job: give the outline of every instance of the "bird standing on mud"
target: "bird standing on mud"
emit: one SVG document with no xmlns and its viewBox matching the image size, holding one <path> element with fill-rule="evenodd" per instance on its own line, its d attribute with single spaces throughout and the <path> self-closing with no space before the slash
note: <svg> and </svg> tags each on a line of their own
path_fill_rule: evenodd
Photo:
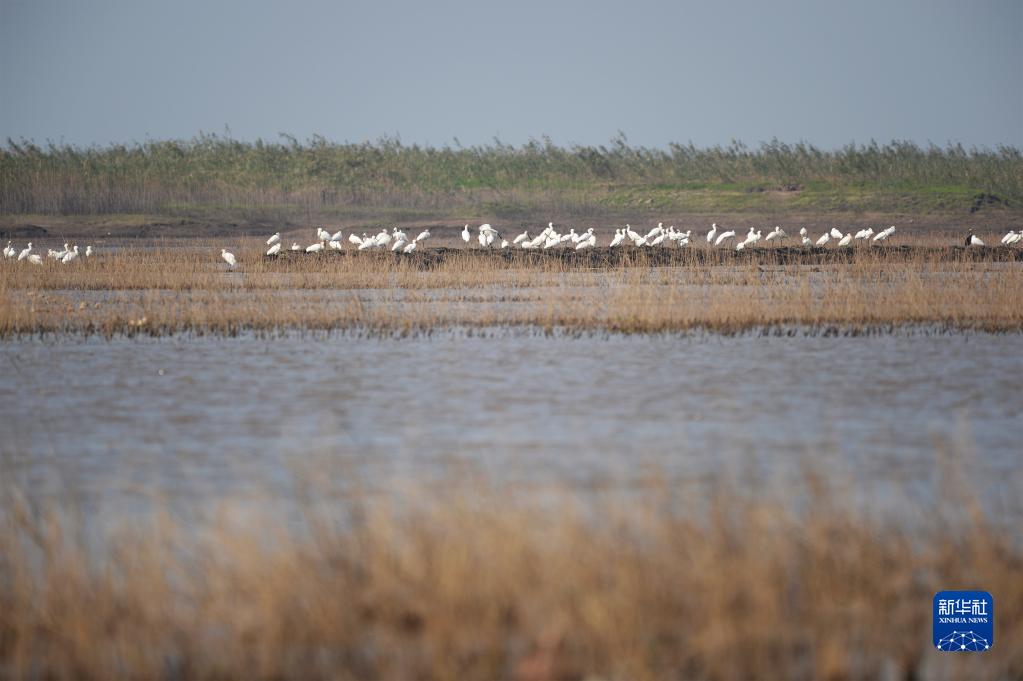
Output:
<svg viewBox="0 0 1023 681">
<path fill-rule="evenodd" d="M 471 236 L 469 229 L 469 225 L 467 223 L 463 229 L 461 233 L 461 237 L 463 241 L 467 244 L 469 243 Z"/>
<path fill-rule="evenodd" d="M 233 270 L 236 264 L 236 259 L 234 254 L 226 250 L 226 248 L 222 248 L 221 255 L 224 261 L 226 261 L 229 266 L 229 268 Z"/>
</svg>

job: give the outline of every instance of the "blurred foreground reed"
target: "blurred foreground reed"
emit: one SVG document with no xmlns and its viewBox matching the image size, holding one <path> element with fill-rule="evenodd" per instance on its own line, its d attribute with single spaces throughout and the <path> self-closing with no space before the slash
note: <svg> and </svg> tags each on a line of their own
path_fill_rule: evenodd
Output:
<svg viewBox="0 0 1023 681">
<path fill-rule="evenodd" d="M 618 502 L 555 490 L 516 495 L 484 483 L 453 480 L 433 489 L 335 501 L 312 493 L 302 502 L 298 520 L 222 501 L 199 521 L 186 522 L 168 512 L 127 522 L 97 547 L 86 540 L 85 519 L 63 502 L 39 502 L 5 486 L 0 504 L 0 678 L 77 679 L 882 679 L 1023 679 L 1023 512 L 1018 504 L 992 518 L 959 480 L 948 480 L 941 504 L 894 511 L 860 501 L 808 473 L 798 490 L 777 494 L 736 482 L 719 482 L 698 496 L 673 489 L 664 481 Z M 939 653 L 930 644 L 930 598 L 945 588 L 982 588 L 994 594 L 997 614 L 995 647 L 980 656 Z"/>
</svg>

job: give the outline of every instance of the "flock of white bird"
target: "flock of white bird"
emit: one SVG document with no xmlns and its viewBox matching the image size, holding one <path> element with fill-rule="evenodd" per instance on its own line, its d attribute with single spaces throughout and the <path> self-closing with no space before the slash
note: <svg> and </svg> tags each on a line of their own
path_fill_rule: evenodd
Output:
<svg viewBox="0 0 1023 681">
<path fill-rule="evenodd" d="M 475 240 L 481 248 L 512 248 L 544 250 L 556 248 L 571 248 L 578 250 L 595 247 L 598 241 L 593 228 L 577 233 L 573 227 L 561 234 L 550 221 L 547 227 L 532 237 L 527 230 L 509 240 L 489 223 L 482 224 L 476 230 L 475 239 L 470 226 L 466 224 L 460 234 L 462 241 L 469 245 Z M 608 247 L 615 248 L 630 243 L 636 247 L 689 246 L 693 230 L 679 231 L 673 225 L 665 228 L 662 222 L 645 234 L 638 233 L 629 225 L 616 229 Z M 390 233 L 385 229 L 374 235 L 352 233 L 347 238 L 358 250 L 381 249 L 410 253 L 431 236 L 427 229 L 411 240 L 405 232 L 396 227 Z M 844 234 L 835 227 L 815 241 L 811 240 L 805 227 L 799 233 L 803 246 L 824 247 L 833 238 L 839 247 L 850 246 L 854 239 L 884 241 L 896 231 L 892 226 L 875 233 L 872 227 L 858 232 Z M 341 231 L 332 234 L 321 228 L 316 228 L 316 242 L 303 248 L 299 243 L 293 242 L 290 250 L 310 253 L 343 249 L 343 235 Z M 744 238 L 733 245 L 739 252 L 762 241 L 782 244 L 789 236 L 779 225 L 765 235 L 762 230 L 751 228 Z M 719 230 L 715 222 L 706 236 L 707 242 L 715 247 L 731 247 L 737 235 L 734 230 Z M 266 256 L 276 256 L 283 248 L 279 231 L 268 238 Z M 222 248 L 221 257 L 233 268 L 237 262 L 235 255 Z"/>
<path fill-rule="evenodd" d="M 478 226 L 475 239 L 481 248 L 516 248 L 545 250 L 559 247 L 580 250 L 597 246 L 597 238 L 592 227 L 578 234 L 574 228 L 560 234 L 551 223 L 532 238 L 527 230 L 508 241 L 489 222 Z M 615 248 L 630 243 L 636 247 L 654 247 L 672 245 L 683 247 L 690 245 L 692 230 L 681 231 L 672 226 L 665 228 L 662 222 L 645 234 L 638 233 L 629 225 L 616 229 L 608 247 Z M 390 233 L 385 229 L 374 235 L 351 233 L 347 240 L 359 250 L 380 249 L 410 253 L 432 236 L 428 230 L 422 231 L 413 239 L 396 226 Z M 764 236 L 762 230 L 751 227 L 740 241 L 735 230 L 720 230 L 714 222 L 705 236 L 707 243 L 713 247 L 730 248 L 740 251 L 755 247 L 759 242 L 783 244 L 788 237 L 787 233 L 778 225 Z M 804 226 L 799 232 L 801 246 L 824 248 L 833 240 L 838 248 L 850 247 L 856 242 L 883 242 L 893 235 L 897 229 L 894 225 L 876 232 L 871 228 L 845 233 L 834 227 L 813 240 Z M 343 233 L 339 231 L 332 234 L 321 228 L 316 228 L 316 242 L 304 247 L 294 241 L 289 250 L 311 253 L 343 249 Z M 26 248 L 19 251 L 9 242 L 2 252 L 5 259 L 25 260 L 34 265 L 43 265 L 43 256 L 33 252 L 33 245 L 30 241 Z M 80 256 L 79 246 L 65 243 L 62 250 L 48 249 L 47 257 L 63 264 L 71 263 Z M 282 251 L 281 233 L 277 232 L 267 239 L 267 256 L 277 255 Z M 1001 244 L 1009 246 L 1023 243 L 1023 230 L 1009 232 L 1002 237 Z M 237 263 L 237 256 L 222 247 L 221 256 L 233 270 Z M 965 246 L 985 246 L 984 241 L 971 232 L 965 239 Z M 466 244 L 473 242 L 473 233 L 467 223 L 459 235 Z M 88 258 L 95 253 L 90 244 L 82 254 Z"/>
<path fill-rule="evenodd" d="M 511 248 L 547 250 L 554 248 L 571 248 L 578 250 L 595 247 L 598 240 L 592 227 L 578 234 L 574 228 L 560 234 L 551 223 L 532 238 L 527 230 L 508 241 L 489 223 L 477 227 L 475 239 L 481 248 Z M 693 230 L 679 231 L 673 225 L 666 228 L 659 224 L 645 234 L 638 233 L 629 225 L 616 229 L 608 247 L 615 248 L 630 243 L 636 247 L 689 246 Z M 714 222 L 706 235 L 706 241 L 711 247 L 732 248 L 738 251 L 756 247 L 760 242 L 782 244 L 790 237 L 779 225 L 764 235 L 762 230 L 751 227 L 740 241 L 735 230 L 720 230 Z M 382 249 L 410 253 L 431 236 L 429 230 L 422 231 L 413 239 L 396 226 L 389 232 L 385 229 L 374 235 L 351 233 L 347 240 L 359 250 Z M 805 226 L 798 231 L 802 247 L 824 248 L 833 240 L 838 248 L 850 247 L 856 242 L 883 242 L 893 235 L 897 229 L 894 225 L 876 232 L 871 228 L 845 233 L 834 227 L 815 240 L 811 238 Z M 343 233 L 339 231 L 332 234 L 321 228 L 316 228 L 316 242 L 304 247 L 294 241 L 289 250 L 311 253 L 343 249 Z M 25 260 L 36 265 L 43 265 L 42 255 L 32 252 L 32 243 L 19 252 L 9 241 L 3 252 L 4 259 L 17 257 L 18 261 Z M 79 257 L 79 247 L 65 243 L 62 250 L 48 249 L 47 257 L 66 264 Z M 267 239 L 267 256 L 278 255 L 282 249 L 281 234 L 277 232 Z M 1023 244 L 1023 230 L 1009 232 L 1000 240 L 1003 245 Z M 233 269 L 237 263 L 236 256 L 223 247 L 220 256 Z M 971 231 L 964 243 L 968 246 L 985 246 L 984 242 Z M 467 245 L 474 239 L 468 223 L 459 234 Z M 90 244 L 83 253 L 89 258 L 94 252 Z"/>
<path fill-rule="evenodd" d="M 545 250 L 555 248 L 572 248 L 579 250 L 595 247 L 598 240 L 592 227 L 578 234 L 573 227 L 567 232 L 559 233 L 552 223 L 532 237 L 527 230 L 508 241 L 488 222 L 477 227 L 475 238 L 481 248 L 515 248 Z M 608 247 L 615 248 L 630 243 L 636 247 L 689 246 L 693 230 L 679 231 L 673 225 L 666 228 L 659 224 L 645 234 L 638 233 L 629 225 L 616 229 Z M 845 233 L 834 227 L 814 240 L 804 226 L 799 231 L 801 247 L 825 248 L 833 241 L 836 248 L 848 248 L 858 241 L 862 243 L 874 243 L 886 241 L 897 231 L 893 225 L 875 232 L 872 227 Z M 751 227 L 741 241 L 734 230 L 720 230 L 714 222 L 705 237 L 711 247 L 732 248 L 738 251 L 756 247 L 760 242 L 782 244 L 790 237 L 779 225 L 764 235 L 763 230 Z M 431 236 L 427 229 L 411 240 L 405 232 L 396 227 L 390 233 L 385 229 L 374 235 L 352 233 L 347 238 L 358 250 L 381 249 L 410 253 Z M 342 231 L 332 234 L 321 228 L 316 228 L 316 242 L 304 248 L 294 241 L 290 250 L 314 253 L 330 249 L 343 250 Z M 267 256 L 277 255 L 283 249 L 279 231 L 267 240 Z M 1023 243 L 1023 229 L 1018 232 L 1011 231 L 1002 238 L 1001 244 L 1010 245 Z M 470 245 L 474 239 L 470 226 L 466 224 L 460 234 L 462 241 Z M 233 268 L 237 261 L 232 253 L 222 248 L 221 257 Z M 984 242 L 972 233 L 966 238 L 966 246 L 984 246 Z"/>
<path fill-rule="evenodd" d="M 42 255 L 38 253 L 33 253 L 33 243 L 29 242 L 26 248 L 20 251 L 12 246 L 12 242 L 8 241 L 7 245 L 2 252 L 4 259 L 16 258 L 20 261 L 24 260 L 35 265 L 42 265 L 44 261 Z M 78 245 L 72 247 L 65 243 L 62 250 L 48 249 L 47 258 L 66 264 L 71 263 L 79 257 L 80 253 Z M 90 244 L 84 251 L 84 257 L 91 257 L 95 252 Z"/>
</svg>

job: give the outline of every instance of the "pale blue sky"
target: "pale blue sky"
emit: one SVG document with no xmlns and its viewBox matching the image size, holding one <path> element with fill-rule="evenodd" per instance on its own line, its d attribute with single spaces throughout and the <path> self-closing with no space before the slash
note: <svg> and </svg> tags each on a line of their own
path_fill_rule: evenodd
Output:
<svg viewBox="0 0 1023 681">
<path fill-rule="evenodd" d="M 336 141 L 362 141 L 397 135 L 406 143 L 487 143 L 495 136 L 514 144 L 547 134 L 559 143 L 605 144 L 621 129 L 633 143 L 651 146 L 691 140 L 698 145 L 727 144 L 732 138 L 754 143 L 774 137 L 832 148 L 853 141 L 908 139 L 920 142 L 1023 146 L 1023 3 L 1017 0 L 792 2 L 621 2 L 455 2 L 451 1 L 291 2 L 93 0 L 0 0 L 0 136 L 87 144 L 190 137 L 199 131 L 230 132 L 238 138 L 277 140 L 281 131 L 305 138 L 317 132 Z"/>
</svg>

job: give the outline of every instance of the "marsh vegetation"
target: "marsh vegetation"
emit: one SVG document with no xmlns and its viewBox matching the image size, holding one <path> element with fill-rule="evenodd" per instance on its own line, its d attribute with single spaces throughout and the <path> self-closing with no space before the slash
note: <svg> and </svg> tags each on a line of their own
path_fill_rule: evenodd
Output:
<svg viewBox="0 0 1023 681">
<path fill-rule="evenodd" d="M 725 476 L 695 492 L 682 492 L 655 478 L 628 497 L 582 497 L 551 485 L 516 491 L 473 479 L 446 478 L 435 487 L 392 486 L 403 495 L 331 495 L 335 472 L 320 469 L 309 482 L 297 514 L 285 519 L 261 504 L 227 499 L 187 518 L 159 512 L 108 528 L 100 545 L 90 543 L 79 512 L 69 503 L 35 503 L 7 486 L 0 490 L 0 676 L 9 678 L 92 679 L 392 679 L 778 679 L 966 678 L 980 681 L 1023 677 L 1023 589 L 1019 529 L 1023 523 L 1017 495 L 991 519 L 954 473 L 943 478 L 943 504 L 890 513 L 850 496 L 807 468 L 801 482 L 778 495 Z M 998 596 L 997 644 L 982 656 L 935 654 L 929 643 L 929 606 L 934 592 L 958 584 L 979 584 Z"/>
<path fill-rule="evenodd" d="M 709 149 L 673 143 L 666 149 L 634 147 L 622 136 L 607 145 L 560 147 L 544 139 L 516 147 L 496 141 L 492 145 L 425 147 L 388 139 L 366 144 L 333 143 L 317 136 L 303 143 L 287 136 L 280 142 L 244 142 L 216 135 L 202 135 L 194 139 L 88 148 L 10 140 L 0 152 L 0 214 L 143 214 L 199 216 L 224 215 L 250 220 L 300 220 L 320 216 L 386 215 L 394 219 L 434 215 L 476 214 L 508 218 L 557 214 L 762 212 L 771 214 L 801 212 L 962 213 L 982 209 L 1018 214 L 1023 198 L 1023 156 L 1018 148 L 967 149 L 960 146 L 922 147 L 906 142 L 849 146 L 833 151 L 775 141 L 751 148 L 739 143 Z"/>
<path fill-rule="evenodd" d="M 950 247 L 906 249 L 867 248 L 837 262 L 826 253 L 790 261 L 764 249 L 746 257 L 698 256 L 682 248 L 669 266 L 653 267 L 642 250 L 608 267 L 593 267 L 551 256 L 525 262 L 495 254 L 456 252 L 424 268 L 425 254 L 345 254 L 276 259 L 263 257 L 261 240 L 242 240 L 236 251 L 241 266 L 234 272 L 219 263 L 215 244 L 201 241 L 167 247 L 129 247 L 81 259 L 69 266 L 52 261 L 41 267 L 6 261 L 0 269 L 0 335 L 62 332 L 109 335 L 121 333 L 163 335 L 183 332 L 233 334 L 246 330 L 361 330 L 400 334 L 452 327 L 528 326 L 573 331 L 674 332 L 703 329 L 726 333 L 792 327 L 858 332 L 901 325 L 935 325 L 952 329 L 1019 331 L 1023 326 L 1023 267 L 1015 260 L 1019 249 L 990 249 L 988 256 Z"/>
</svg>

